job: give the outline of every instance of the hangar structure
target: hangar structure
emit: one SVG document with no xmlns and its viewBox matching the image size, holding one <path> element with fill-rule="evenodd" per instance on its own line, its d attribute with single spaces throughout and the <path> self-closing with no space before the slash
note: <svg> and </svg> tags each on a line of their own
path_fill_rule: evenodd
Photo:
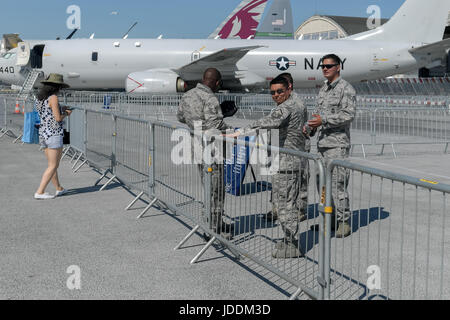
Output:
<svg viewBox="0 0 450 320">
<path fill-rule="evenodd" d="M 367 23 L 367 17 L 353 17 L 341 16 L 319 15 L 314 15 L 299 26 L 295 32 L 295 39 L 304 40 L 327 40 L 338 39 L 364 32 L 369 30 Z M 438 77 L 450 74 L 450 56 L 449 54 L 447 65 L 430 69 L 423 68 L 418 71 L 420 77 Z M 449 11 L 448 20 L 448 24 L 443 35 L 443 39 L 450 38 L 450 13 Z M 381 25 L 387 22 L 390 19 L 381 19 Z"/>
<path fill-rule="evenodd" d="M 338 16 L 314 15 L 299 26 L 295 32 L 295 38 L 302 40 L 329 40 L 343 38 L 355 34 L 367 31 L 369 30 L 367 26 L 367 18 L 354 17 Z M 382 19 L 380 24 L 383 24 L 389 20 L 387 19 Z"/>
<path fill-rule="evenodd" d="M 369 30 L 367 23 L 367 17 L 354 17 L 340 16 L 318 15 L 314 15 L 299 26 L 295 32 L 295 38 L 301 40 L 329 40 L 347 37 L 359 33 L 364 32 Z M 443 39 L 450 38 L 450 13 L 449 11 L 448 20 L 448 25 L 443 36 Z M 387 22 L 390 19 L 381 19 L 381 25 Z"/>
</svg>

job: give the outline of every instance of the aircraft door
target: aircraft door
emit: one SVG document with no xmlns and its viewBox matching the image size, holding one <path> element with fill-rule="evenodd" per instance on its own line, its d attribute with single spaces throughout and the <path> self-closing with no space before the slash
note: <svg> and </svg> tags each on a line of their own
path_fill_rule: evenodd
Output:
<svg viewBox="0 0 450 320">
<path fill-rule="evenodd" d="M 41 69 L 43 64 L 43 53 L 45 46 L 46 45 L 37 45 L 32 48 L 30 56 L 31 64 L 31 66 L 32 68 Z"/>
<path fill-rule="evenodd" d="M 16 64 L 18 66 L 24 66 L 28 65 L 30 58 L 30 47 L 29 43 L 25 42 L 20 42 L 18 45 L 18 50 Z"/>
</svg>

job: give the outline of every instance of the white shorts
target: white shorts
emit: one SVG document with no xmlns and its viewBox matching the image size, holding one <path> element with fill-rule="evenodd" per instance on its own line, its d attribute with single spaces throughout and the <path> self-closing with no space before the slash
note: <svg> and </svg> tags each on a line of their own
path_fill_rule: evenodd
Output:
<svg viewBox="0 0 450 320">
<path fill-rule="evenodd" d="M 43 148 L 58 149 L 63 148 L 63 136 L 52 136 L 47 139 L 43 140 L 45 139 L 40 138 L 40 144 Z"/>
</svg>

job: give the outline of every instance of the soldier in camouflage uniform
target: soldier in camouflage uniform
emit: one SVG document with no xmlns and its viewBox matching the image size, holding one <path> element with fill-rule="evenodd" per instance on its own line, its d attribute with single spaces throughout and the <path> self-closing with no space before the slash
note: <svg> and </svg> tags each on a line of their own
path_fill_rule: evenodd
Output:
<svg viewBox="0 0 450 320">
<path fill-rule="evenodd" d="M 303 171 L 306 167 L 306 160 L 286 154 L 280 154 L 278 172 L 273 176 L 272 183 L 272 200 L 273 210 L 278 213 L 278 218 L 285 235 L 283 241 L 276 244 L 276 247 L 272 254 L 273 258 L 290 258 L 302 256 L 297 239 L 298 227 L 299 222 L 306 217 L 307 202 L 299 200 L 299 192 L 307 182 L 303 178 Z M 278 105 L 268 116 L 256 121 L 247 127 L 240 130 L 236 133 L 228 136 L 236 137 L 242 134 L 248 134 L 257 129 L 279 129 L 279 147 L 291 149 L 305 152 L 305 137 L 301 132 L 306 121 L 303 104 L 299 105 L 290 95 L 289 84 L 287 80 L 282 77 L 278 77 L 271 81 L 271 91 L 273 99 Z M 300 202 L 300 211 L 296 206 Z"/>
<path fill-rule="evenodd" d="M 210 130 L 218 130 L 223 131 L 233 128 L 223 121 L 223 117 L 220 105 L 215 93 L 219 89 L 221 80 L 221 73 L 216 69 L 210 68 L 205 71 L 202 82 L 193 89 L 184 94 L 178 108 L 177 117 L 179 121 L 188 125 L 191 130 L 200 129 L 204 132 Z M 233 232 L 233 226 L 223 222 L 224 200 L 225 195 L 224 176 L 223 178 L 224 170 L 223 163 L 214 163 L 208 166 L 212 168 L 211 185 L 211 219 L 210 224 L 216 233 L 223 233 L 223 236 L 230 239 Z M 194 155 L 196 161 L 200 172 L 203 185 L 204 179 L 204 173 L 205 165 L 201 155 Z M 194 138 L 192 143 L 202 143 Z"/>
<path fill-rule="evenodd" d="M 341 59 L 333 54 L 322 57 L 322 67 L 324 76 L 327 80 L 323 87 L 320 89 L 315 112 L 312 120 L 308 121 L 308 125 L 312 128 L 312 136 L 318 128 L 318 151 L 326 166 L 334 159 L 344 159 L 348 158 L 350 149 L 350 126 L 355 116 L 356 110 L 356 94 L 354 88 L 347 82 L 340 77 L 341 63 Z M 333 212 L 332 229 L 336 230 L 335 237 L 347 237 L 351 232 L 351 228 L 348 222 L 351 215 L 349 201 L 349 196 L 347 190 L 349 178 L 349 170 L 342 168 L 336 168 L 333 173 L 332 180 L 332 184 Z"/>
<path fill-rule="evenodd" d="M 308 113 L 307 108 L 296 92 L 294 92 L 293 83 L 293 76 L 289 73 L 283 73 L 279 75 L 287 80 L 289 84 L 289 88 L 291 96 L 297 105 L 298 108 L 302 110 L 305 123 L 308 119 Z M 296 208 L 300 209 L 302 207 L 302 203 L 308 203 L 308 192 L 309 170 L 309 161 L 305 161 L 305 169 L 301 171 L 302 177 L 302 181 L 306 181 L 306 183 L 301 184 L 300 194 L 299 201 Z M 311 145 L 310 138 L 308 134 L 304 134 L 305 142 L 305 152 L 309 153 L 311 149 Z M 302 217 L 301 222 L 307 218 L 306 214 Z"/>
</svg>

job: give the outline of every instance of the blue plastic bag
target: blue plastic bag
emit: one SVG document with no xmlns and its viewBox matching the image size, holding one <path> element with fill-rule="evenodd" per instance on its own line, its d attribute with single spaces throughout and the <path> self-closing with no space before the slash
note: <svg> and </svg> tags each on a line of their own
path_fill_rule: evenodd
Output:
<svg viewBox="0 0 450 320">
<path fill-rule="evenodd" d="M 39 130 L 37 126 L 38 125 L 40 124 L 40 120 L 38 112 L 35 111 L 31 112 L 25 113 L 24 118 L 24 129 L 23 133 L 22 142 L 29 144 L 39 144 Z"/>
<path fill-rule="evenodd" d="M 225 174 L 224 178 L 225 182 L 225 188 L 226 192 L 231 194 L 237 196 L 241 195 L 241 189 L 245 176 L 249 162 L 250 158 L 250 147 L 236 144 L 233 147 L 231 158 L 225 160 Z M 247 141 L 254 142 L 256 138 L 255 136 L 246 136 L 248 137 L 238 138 L 238 139 Z"/>
</svg>

